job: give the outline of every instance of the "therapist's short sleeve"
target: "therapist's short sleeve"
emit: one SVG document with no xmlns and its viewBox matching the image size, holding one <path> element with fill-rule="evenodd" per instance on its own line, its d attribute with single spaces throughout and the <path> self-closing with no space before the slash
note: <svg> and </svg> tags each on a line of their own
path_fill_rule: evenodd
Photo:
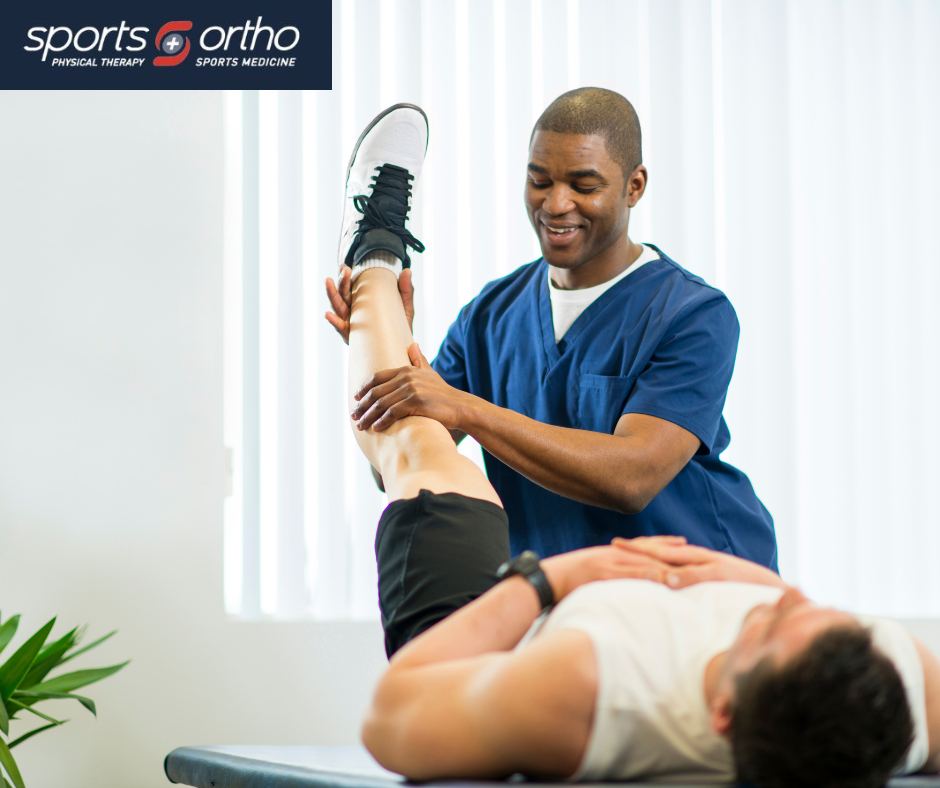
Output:
<svg viewBox="0 0 940 788">
<path fill-rule="evenodd" d="M 696 435 L 703 445 L 698 454 L 710 453 L 717 433 L 734 365 L 739 335 L 739 323 L 730 302 L 719 291 L 711 291 L 711 296 L 688 306 L 679 313 L 665 333 L 646 366 L 638 377 L 623 410 L 623 414 L 636 413 L 658 417 L 676 424 Z"/>
<path fill-rule="evenodd" d="M 462 391 L 469 391 L 469 383 L 466 365 L 466 343 L 467 327 L 473 303 L 472 301 L 461 310 L 456 321 L 451 325 L 431 366 L 445 381 L 449 385 Z"/>
</svg>

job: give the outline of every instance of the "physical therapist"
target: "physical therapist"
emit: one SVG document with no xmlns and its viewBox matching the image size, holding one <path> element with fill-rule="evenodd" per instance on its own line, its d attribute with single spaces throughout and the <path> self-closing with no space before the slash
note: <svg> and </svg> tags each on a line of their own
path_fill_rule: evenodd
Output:
<svg viewBox="0 0 940 788">
<path fill-rule="evenodd" d="M 487 473 L 509 516 L 511 552 L 533 549 L 544 557 L 625 537 L 664 534 L 684 535 L 691 543 L 734 554 L 777 570 L 777 554 L 773 522 L 745 474 L 719 459 L 731 438 L 722 413 L 740 336 L 737 318 L 727 296 L 684 269 L 654 245 L 633 243 L 628 233 L 630 211 L 643 196 L 649 174 L 642 164 L 639 120 L 631 104 L 615 91 L 585 87 L 561 95 L 539 117 L 531 137 L 525 194 L 528 214 L 544 256 L 489 284 L 459 312 L 431 366 L 414 344 L 408 352 L 414 366 L 379 372 L 361 388 L 353 415 L 361 429 L 381 430 L 407 415 L 427 416 L 444 424 L 458 439 L 468 433 L 482 445 Z M 334 313 L 326 316 L 339 332 L 348 334 L 345 272 L 338 286 L 326 283 Z M 413 300 L 409 270 L 399 280 L 406 307 Z"/>
</svg>

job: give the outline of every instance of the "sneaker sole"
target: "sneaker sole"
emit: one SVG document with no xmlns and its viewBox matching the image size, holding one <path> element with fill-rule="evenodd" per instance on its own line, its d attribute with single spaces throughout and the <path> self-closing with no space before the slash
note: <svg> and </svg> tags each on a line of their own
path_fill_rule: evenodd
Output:
<svg viewBox="0 0 940 788">
<path fill-rule="evenodd" d="M 421 114 L 429 128 L 428 120 L 426 114 L 421 108 L 416 105 L 408 103 L 399 103 L 385 109 L 370 122 L 361 134 L 355 145 L 350 159 L 347 166 L 347 184 L 350 171 L 354 163 L 361 144 L 365 138 L 378 122 L 387 115 L 396 110 L 405 108 L 415 110 Z M 427 149 L 427 142 L 426 147 L 425 152 Z"/>
</svg>

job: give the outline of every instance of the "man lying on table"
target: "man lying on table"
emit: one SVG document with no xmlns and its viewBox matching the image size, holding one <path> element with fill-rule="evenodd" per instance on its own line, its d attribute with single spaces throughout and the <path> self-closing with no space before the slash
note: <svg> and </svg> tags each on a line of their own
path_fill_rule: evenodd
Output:
<svg viewBox="0 0 940 788">
<path fill-rule="evenodd" d="M 382 517 L 376 539 L 382 614 L 391 659 L 362 730 L 364 744 L 383 766 L 417 780 L 457 777 L 501 778 L 512 774 L 579 780 L 749 781 L 760 786 L 881 786 L 892 772 L 940 771 L 940 662 L 897 623 L 818 607 L 768 569 L 733 556 L 684 544 L 680 537 L 648 537 L 579 550 L 540 561 L 524 554 L 499 575 L 497 568 L 509 555 L 507 521 L 497 494 L 474 463 L 460 454 L 444 425 L 423 417 L 406 417 L 382 432 L 353 429 L 361 449 L 384 477 L 391 502 Z M 351 392 L 377 370 L 405 364 L 412 341 L 393 271 L 364 269 L 353 284 L 349 368 Z M 533 637 L 525 637 L 545 611 L 551 611 Z"/>
</svg>

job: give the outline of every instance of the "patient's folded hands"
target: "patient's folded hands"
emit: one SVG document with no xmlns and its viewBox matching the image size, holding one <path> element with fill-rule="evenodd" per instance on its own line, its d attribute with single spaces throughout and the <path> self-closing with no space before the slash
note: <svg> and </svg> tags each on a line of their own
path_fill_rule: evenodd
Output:
<svg viewBox="0 0 940 788">
<path fill-rule="evenodd" d="M 615 545 L 580 549 L 543 559 L 541 565 L 554 592 L 556 603 L 580 586 L 594 581 L 626 578 L 643 579 L 664 583 L 667 575 L 674 568 L 670 563 L 639 551 L 630 551 Z M 639 537 L 643 541 L 670 547 L 685 546 L 686 538 L 678 536 Z M 634 542 L 639 540 L 621 540 L 628 542 Z"/>
<path fill-rule="evenodd" d="M 669 567 L 662 581 L 676 589 L 707 581 L 735 581 L 782 587 L 786 585 L 779 575 L 767 568 L 730 554 L 698 546 L 668 542 L 656 537 L 633 539 L 625 539 L 617 537 L 611 542 L 614 547 L 623 551 L 656 559 Z"/>
</svg>

